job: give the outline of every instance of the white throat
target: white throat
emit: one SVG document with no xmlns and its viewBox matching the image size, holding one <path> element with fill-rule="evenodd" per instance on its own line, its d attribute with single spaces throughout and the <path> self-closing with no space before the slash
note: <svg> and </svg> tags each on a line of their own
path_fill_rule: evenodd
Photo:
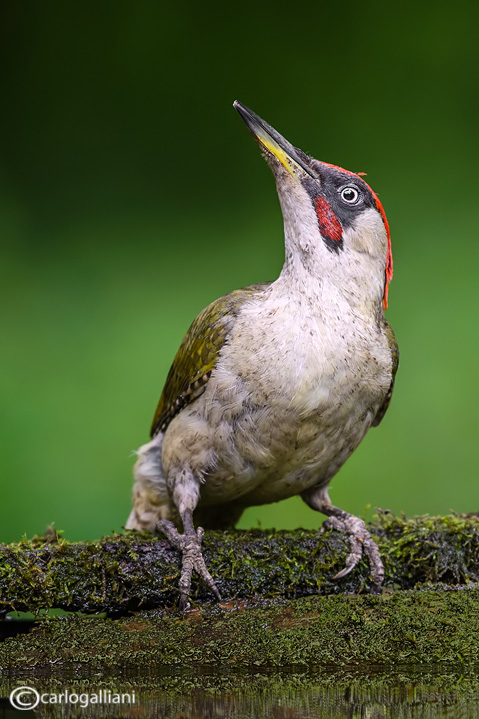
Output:
<svg viewBox="0 0 479 719">
<path fill-rule="evenodd" d="M 318 300 L 324 295 L 343 297 L 353 309 L 364 315 L 377 315 L 382 306 L 387 252 L 387 234 L 381 217 L 377 211 L 371 208 L 364 210 L 353 227 L 344 230 L 342 248 L 335 251 L 329 248 L 320 233 L 317 218 L 309 196 L 301 185 L 295 180 L 285 183 L 283 178 L 278 183 L 278 194 L 283 214 L 285 239 L 285 262 L 279 279 L 280 283 L 295 287 L 299 291 Z"/>
</svg>

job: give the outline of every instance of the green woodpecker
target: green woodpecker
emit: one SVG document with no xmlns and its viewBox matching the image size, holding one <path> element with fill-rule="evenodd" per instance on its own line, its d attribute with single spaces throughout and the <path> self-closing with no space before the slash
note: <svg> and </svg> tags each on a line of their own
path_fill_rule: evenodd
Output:
<svg viewBox="0 0 479 719">
<path fill-rule="evenodd" d="M 398 349 L 393 332 L 384 317 L 393 266 L 388 222 L 378 197 L 359 175 L 307 156 L 241 103 L 233 104 L 253 135 L 274 174 L 284 220 L 285 263 L 277 280 L 236 290 L 210 304 L 197 316 L 182 342 L 171 367 L 152 424 L 151 441 L 140 448 L 135 468 L 134 506 L 125 528 L 160 530 L 181 553 L 180 607 L 187 603 L 193 569 L 197 571 L 218 598 L 219 592 L 205 565 L 201 549 L 204 528 L 232 528 L 246 507 L 279 501 L 297 494 L 312 508 L 330 517 L 324 525 L 347 534 L 352 549 L 336 579 L 346 576 L 357 564 L 364 552 L 370 563 L 372 592 L 380 592 L 384 571 L 378 549 L 362 520 L 332 505 L 328 495 L 328 484 L 370 429 L 381 421 L 390 403 L 398 361 Z"/>
</svg>

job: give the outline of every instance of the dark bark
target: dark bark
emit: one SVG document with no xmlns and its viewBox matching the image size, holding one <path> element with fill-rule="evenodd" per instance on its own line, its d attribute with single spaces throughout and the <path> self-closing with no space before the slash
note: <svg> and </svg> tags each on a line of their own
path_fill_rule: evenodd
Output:
<svg viewBox="0 0 479 719">
<path fill-rule="evenodd" d="M 112 616 L 126 615 L 133 611 L 170 607 L 177 603 L 180 556 L 165 540 L 134 532 L 104 538 L 96 542 L 68 543 L 51 530 L 45 536 L 0 547 L 0 602 L 4 612 L 12 610 L 33 612 L 53 608 L 92 613 L 105 612 Z M 367 592 L 369 587 L 369 570 L 365 560 L 345 579 L 336 582 L 333 577 L 343 567 L 348 548 L 346 540 L 339 533 L 298 530 L 287 532 L 251 531 L 208 532 L 204 541 L 204 557 L 224 599 L 292 599 L 313 595 Z M 370 528 L 377 541 L 386 570 L 384 588 L 409 589 L 419 584 L 440 582 L 455 586 L 479 580 L 479 520 L 477 516 L 420 517 L 407 520 L 382 514 Z M 212 601 L 211 593 L 194 578 L 191 597 L 194 602 Z"/>
</svg>

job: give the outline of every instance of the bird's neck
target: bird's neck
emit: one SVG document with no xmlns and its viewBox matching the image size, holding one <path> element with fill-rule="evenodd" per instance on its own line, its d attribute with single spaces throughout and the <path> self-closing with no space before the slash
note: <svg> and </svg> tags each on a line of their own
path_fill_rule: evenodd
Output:
<svg viewBox="0 0 479 719">
<path fill-rule="evenodd" d="M 371 272 L 372 268 L 365 258 L 361 258 L 346 262 L 347 267 L 327 267 L 311 258 L 306 259 L 297 252 L 291 251 L 286 246 L 286 253 L 285 262 L 277 282 L 278 286 L 278 291 L 295 294 L 300 294 L 312 303 L 317 304 L 323 308 L 334 307 L 345 304 L 354 311 L 366 316 L 377 318 L 382 312 L 382 305 L 383 285 L 379 273 Z"/>
<path fill-rule="evenodd" d="M 320 234 L 316 216 L 308 207 L 302 207 L 290 193 L 279 194 L 283 212 L 285 236 L 285 262 L 278 281 L 278 291 L 299 293 L 314 303 L 318 303 L 322 308 L 346 304 L 354 311 L 364 316 L 377 318 L 382 311 L 382 300 L 384 285 L 384 268 L 382 258 L 373 257 L 369 254 L 355 251 L 345 241 L 343 249 L 336 252 L 327 247 Z"/>
</svg>

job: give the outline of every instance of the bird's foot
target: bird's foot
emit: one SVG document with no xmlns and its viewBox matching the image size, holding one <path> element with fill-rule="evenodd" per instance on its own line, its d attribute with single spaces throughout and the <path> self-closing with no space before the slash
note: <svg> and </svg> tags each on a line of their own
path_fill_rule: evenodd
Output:
<svg viewBox="0 0 479 719">
<path fill-rule="evenodd" d="M 198 573 L 205 583 L 212 591 L 220 602 L 221 597 L 214 581 L 207 569 L 202 554 L 201 546 L 204 535 L 204 530 L 200 527 L 195 530 L 194 528 L 182 535 L 178 531 L 172 522 L 165 520 L 160 520 L 157 525 L 157 530 L 160 530 L 165 535 L 172 546 L 182 552 L 182 569 L 179 583 L 180 597 L 179 609 L 184 611 L 188 603 L 192 574 L 194 570 Z"/>
<path fill-rule="evenodd" d="M 369 560 L 372 582 L 371 593 L 376 594 L 380 594 L 384 575 L 384 566 L 381 559 L 378 547 L 366 527 L 365 522 L 361 519 L 345 512 L 342 512 L 335 516 L 331 516 L 324 522 L 323 527 L 327 529 L 333 529 L 339 531 L 348 535 L 351 551 L 346 560 L 345 567 L 338 573 L 334 577 L 334 579 L 340 579 L 348 575 L 357 565 L 361 559 L 363 552 Z"/>
</svg>

